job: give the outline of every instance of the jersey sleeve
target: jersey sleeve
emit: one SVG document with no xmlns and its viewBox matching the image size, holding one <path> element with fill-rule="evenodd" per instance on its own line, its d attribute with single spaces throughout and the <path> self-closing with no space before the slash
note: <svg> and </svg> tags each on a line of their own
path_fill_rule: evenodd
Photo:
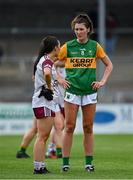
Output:
<svg viewBox="0 0 133 180">
<path fill-rule="evenodd" d="M 67 58 L 67 47 L 66 42 L 61 48 L 58 56 L 59 60 L 66 60 Z"/>
<path fill-rule="evenodd" d="M 104 50 L 98 42 L 97 44 L 96 57 L 98 59 L 103 59 L 106 55 L 105 51 Z"/>
<path fill-rule="evenodd" d="M 47 68 L 48 68 L 52 69 L 53 63 L 50 59 L 46 59 L 42 64 L 42 69 Z"/>
</svg>

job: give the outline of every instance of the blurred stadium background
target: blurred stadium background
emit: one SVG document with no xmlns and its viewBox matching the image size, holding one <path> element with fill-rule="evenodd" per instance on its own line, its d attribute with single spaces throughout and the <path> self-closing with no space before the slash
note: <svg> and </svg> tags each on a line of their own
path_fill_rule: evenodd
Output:
<svg viewBox="0 0 133 180">
<path fill-rule="evenodd" d="M 0 108 L 0 118 L 14 119 L 17 107 L 23 109 L 20 103 L 29 103 L 31 106 L 31 99 L 33 91 L 32 72 L 33 63 L 36 57 L 41 39 L 48 34 L 56 35 L 60 40 L 62 44 L 66 41 L 74 37 L 70 25 L 71 21 L 76 14 L 83 12 L 87 13 L 91 18 L 93 20 L 95 33 L 92 37 L 100 42 L 104 46 L 114 65 L 114 69 L 108 83 L 99 94 L 99 103 L 105 105 L 102 107 L 107 107 L 106 104 L 110 104 L 109 109 L 113 109 L 111 105 L 118 104 L 117 109 L 121 107 L 120 112 L 123 112 L 125 119 L 133 120 L 132 104 L 133 102 L 133 47 L 133 14 L 132 10 L 133 4 L 132 0 L 121 1 L 119 0 L 96 0 L 90 1 L 82 0 L 55 0 L 57 1 L 51 0 L 46 1 L 40 0 L 0 0 Z M 98 76 L 100 76 L 102 71 L 102 67 L 99 63 L 98 72 Z M 14 103 L 19 103 L 11 110 L 12 104 Z M 30 109 L 26 104 L 25 108 L 27 113 Z M 124 110 L 122 104 L 127 105 Z M 3 130 L 4 126 L 1 126 L 0 130 Z M 115 117 L 118 113 L 114 113 Z M 30 117 L 28 113 L 26 117 Z M 8 110 L 13 111 L 13 114 Z M 108 118 L 113 118 L 112 116 Z"/>
<path fill-rule="evenodd" d="M 101 1 L 105 1 L 105 20 L 109 13 L 115 17 L 116 25 L 114 32 L 115 32 L 115 37 L 116 45 L 113 52 L 110 57 L 114 65 L 114 70 L 107 86 L 106 87 L 103 98 L 102 96 L 99 102 L 106 103 L 122 103 L 124 102 L 133 103 L 133 70 L 132 72 L 133 62 L 132 58 L 133 56 L 133 18 L 132 13 L 133 1 L 131 0 L 122 1 L 118 0 L 95 0 L 91 1 L 82 0 L 72 0 L 74 1 L 66 0 L 47 0 L 49 1 L 37 0 L 0 0 L 0 53 L 1 57 L 0 70 L 0 102 L 31 102 L 32 91 L 33 89 L 33 84 L 31 80 L 32 72 L 32 64 L 35 59 L 41 39 L 48 34 L 54 34 L 60 39 L 62 43 L 74 37 L 71 31 L 70 22 L 75 15 L 80 12 L 85 12 L 91 16 L 93 20 L 96 34 L 98 39 L 100 31 L 98 23 L 99 3 Z M 102 31 L 105 29 L 102 26 Z"/>
</svg>

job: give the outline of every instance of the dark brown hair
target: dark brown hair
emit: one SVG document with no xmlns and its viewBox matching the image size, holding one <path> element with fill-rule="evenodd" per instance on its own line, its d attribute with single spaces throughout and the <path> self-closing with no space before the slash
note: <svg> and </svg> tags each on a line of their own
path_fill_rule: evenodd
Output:
<svg viewBox="0 0 133 180">
<path fill-rule="evenodd" d="M 35 75 L 37 65 L 41 57 L 45 56 L 44 55 L 49 53 L 52 52 L 52 51 L 55 47 L 59 45 L 59 40 L 54 36 L 48 36 L 44 38 L 44 40 L 43 38 L 41 42 L 39 51 L 36 61 L 34 62 L 33 75 Z"/>
<path fill-rule="evenodd" d="M 84 14 L 80 14 L 75 17 L 72 21 L 71 24 L 72 30 L 74 30 L 76 22 L 77 23 L 79 24 L 82 23 L 84 24 L 86 28 L 90 28 L 90 30 L 89 35 L 93 33 L 94 32 L 93 29 L 93 24 L 90 18 L 87 14 L 83 13 Z"/>
</svg>

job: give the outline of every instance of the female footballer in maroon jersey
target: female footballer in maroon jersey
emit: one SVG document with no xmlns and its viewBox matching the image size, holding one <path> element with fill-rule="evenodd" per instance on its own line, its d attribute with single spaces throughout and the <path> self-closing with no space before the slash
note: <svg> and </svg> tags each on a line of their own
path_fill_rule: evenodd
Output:
<svg viewBox="0 0 133 180">
<path fill-rule="evenodd" d="M 50 172 L 46 169 L 45 158 L 46 142 L 49 136 L 51 129 L 53 125 L 53 120 L 55 116 L 56 108 L 56 102 L 58 99 L 58 93 L 59 92 L 55 91 L 55 84 L 57 81 L 57 74 L 56 70 L 54 66 L 54 62 L 57 60 L 58 54 L 60 50 L 60 42 L 55 38 L 57 37 L 49 36 L 45 38 L 42 41 L 38 57 L 37 58 L 35 65 L 35 72 L 34 89 L 34 93 L 32 99 L 32 106 L 34 113 L 35 116 L 37 120 L 37 128 L 38 134 L 35 142 L 33 151 L 34 155 L 34 174 L 45 174 Z M 64 80 L 64 86 L 67 85 L 67 81 Z"/>
</svg>

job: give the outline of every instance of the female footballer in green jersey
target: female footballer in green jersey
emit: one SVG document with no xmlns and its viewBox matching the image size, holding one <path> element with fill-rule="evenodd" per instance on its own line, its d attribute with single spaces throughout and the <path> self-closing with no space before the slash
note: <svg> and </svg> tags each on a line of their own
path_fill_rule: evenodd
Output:
<svg viewBox="0 0 133 180">
<path fill-rule="evenodd" d="M 93 25 L 88 15 L 84 14 L 80 14 L 74 18 L 71 24 L 73 30 L 76 36 L 76 39 L 66 42 L 61 48 L 59 55 L 59 60 L 64 60 L 65 64 L 66 72 L 66 80 L 70 82 L 70 87 L 66 89 L 65 98 L 65 116 L 66 120 L 64 133 L 63 138 L 63 164 L 62 171 L 68 171 L 70 168 L 69 160 L 72 143 L 74 129 L 75 129 L 77 113 L 80 105 L 81 107 L 83 120 L 83 124 L 84 140 L 83 140 L 85 156 L 85 170 L 89 172 L 94 171 L 94 166 L 92 165 L 93 155 L 93 121 L 95 113 L 97 100 L 97 90 L 103 86 L 104 86 L 108 79 L 111 73 L 113 66 L 110 60 L 99 43 L 90 39 L 90 36 L 93 31 Z M 105 66 L 105 70 L 104 70 L 102 79 L 99 81 L 96 80 L 96 65 L 98 60 L 101 60 Z"/>
</svg>

